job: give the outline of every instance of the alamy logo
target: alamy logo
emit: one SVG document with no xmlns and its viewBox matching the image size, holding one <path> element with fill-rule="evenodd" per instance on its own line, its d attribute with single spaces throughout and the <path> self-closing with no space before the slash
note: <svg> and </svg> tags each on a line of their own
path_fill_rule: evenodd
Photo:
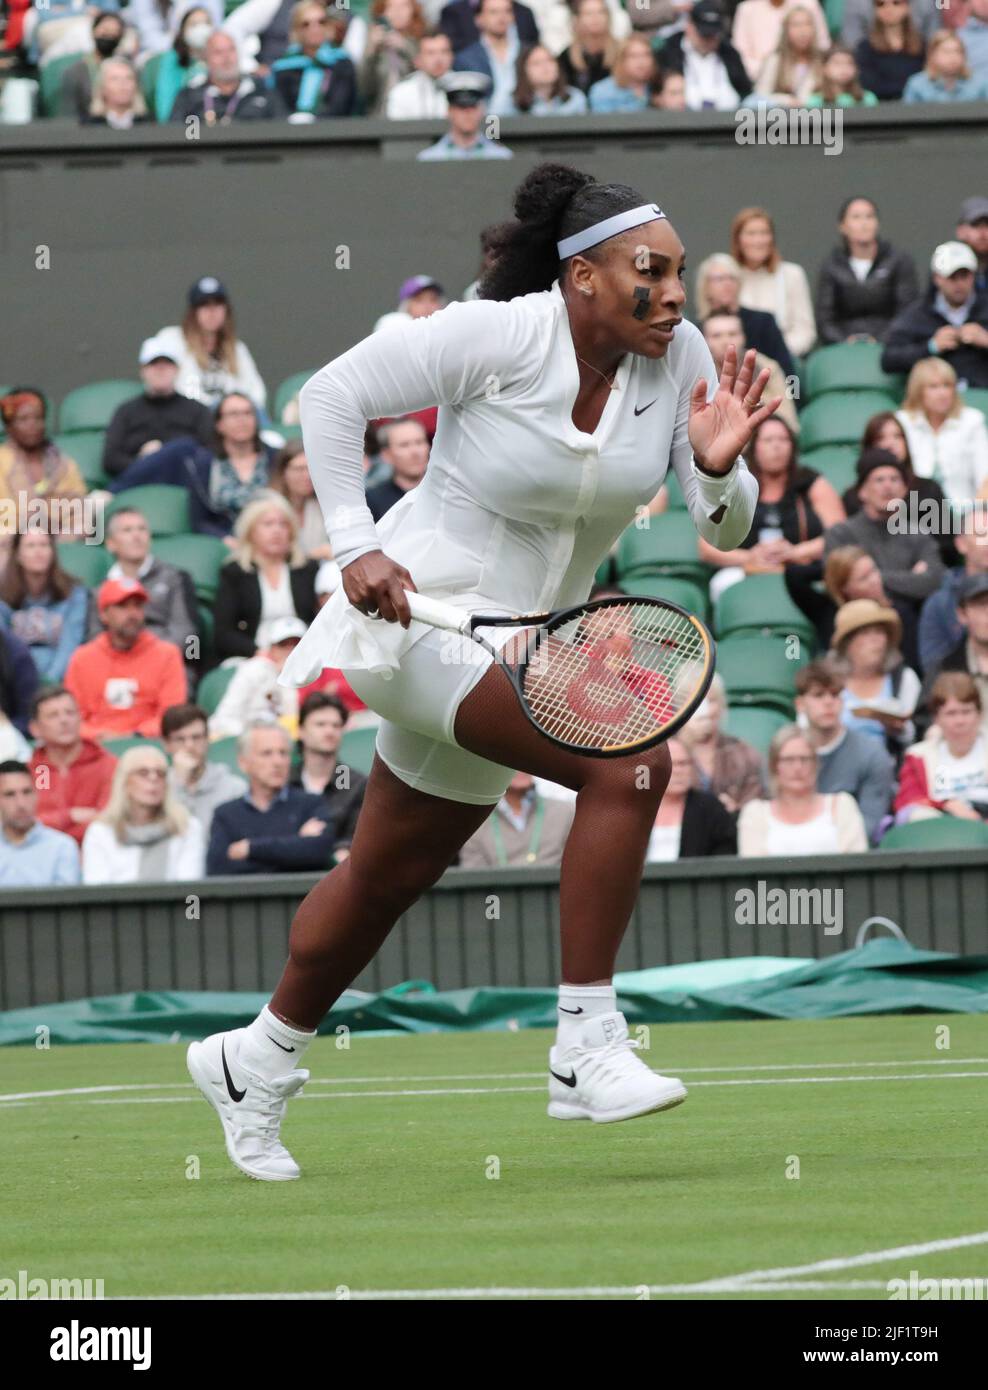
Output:
<svg viewBox="0 0 988 1390">
<path fill-rule="evenodd" d="M 54 1361 L 107 1361 L 130 1362 L 134 1370 L 148 1370 L 151 1364 L 151 1328 L 88 1326 L 82 1325 L 74 1319 L 68 1325 L 52 1328 L 50 1358 Z"/>
<path fill-rule="evenodd" d="M 798 889 L 770 888 L 765 880 L 757 880 L 755 889 L 738 889 L 735 895 L 735 923 L 742 926 L 801 926 L 822 927 L 825 935 L 840 935 L 843 930 L 843 889 Z"/>
<path fill-rule="evenodd" d="M 104 1298 L 104 1281 L 100 1279 L 60 1278 L 48 1279 L 30 1276 L 26 1270 L 17 1270 L 17 1278 L 0 1277 L 0 1300 L 87 1300 Z"/>
</svg>

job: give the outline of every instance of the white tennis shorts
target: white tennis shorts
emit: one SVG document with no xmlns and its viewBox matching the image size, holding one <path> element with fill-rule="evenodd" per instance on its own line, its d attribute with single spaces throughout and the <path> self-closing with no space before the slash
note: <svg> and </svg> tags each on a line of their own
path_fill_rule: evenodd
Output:
<svg viewBox="0 0 988 1390">
<path fill-rule="evenodd" d="M 400 669 L 388 680 L 363 669 L 344 669 L 343 674 L 357 695 L 383 719 L 376 738 L 376 751 L 394 775 L 414 789 L 445 798 L 472 804 L 496 804 L 506 790 L 514 771 L 474 754 L 456 744 L 453 729 L 458 706 L 493 664 L 493 657 L 471 640 L 431 629 L 401 656 Z M 515 629 L 487 629 L 484 634 L 496 647 L 514 635 Z"/>
</svg>

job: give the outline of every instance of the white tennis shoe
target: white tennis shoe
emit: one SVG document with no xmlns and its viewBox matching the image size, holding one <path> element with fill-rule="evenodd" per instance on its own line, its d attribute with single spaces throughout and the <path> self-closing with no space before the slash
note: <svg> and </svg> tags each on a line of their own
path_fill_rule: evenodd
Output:
<svg viewBox="0 0 988 1390">
<path fill-rule="evenodd" d="M 228 1156 L 238 1169 L 254 1178 L 267 1181 L 286 1181 L 300 1178 L 300 1169 L 280 1140 L 280 1128 L 288 1098 L 300 1092 L 310 1075 L 309 1070 L 297 1069 L 273 1080 L 267 1080 L 244 1069 L 239 1060 L 239 1044 L 244 1028 L 215 1034 L 200 1042 L 193 1042 L 187 1050 L 187 1066 L 193 1081 L 218 1114 L 223 1128 Z"/>
<path fill-rule="evenodd" d="M 550 1071 L 548 1116 L 560 1119 L 588 1119 L 602 1123 L 621 1121 L 674 1107 L 687 1099 L 687 1090 L 680 1080 L 660 1075 L 649 1068 L 634 1052 L 642 1045 L 629 1037 L 626 1020 L 619 1011 L 590 1019 L 583 1028 L 579 1042 L 564 1049 L 555 1046 L 550 1049 L 549 1059 Z"/>
</svg>

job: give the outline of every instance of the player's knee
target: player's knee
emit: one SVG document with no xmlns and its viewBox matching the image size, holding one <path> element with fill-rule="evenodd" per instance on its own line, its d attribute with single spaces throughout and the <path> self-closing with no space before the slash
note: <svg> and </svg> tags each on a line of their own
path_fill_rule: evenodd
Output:
<svg viewBox="0 0 988 1390">
<path fill-rule="evenodd" d="M 593 788 L 600 794 L 616 800 L 626 807 L 641 807 L 643 815 L 652 815 L 669 782 L 671 762 L 668 748 L 664 744 L 627 757 L 594 764 Z"/>
</svg>

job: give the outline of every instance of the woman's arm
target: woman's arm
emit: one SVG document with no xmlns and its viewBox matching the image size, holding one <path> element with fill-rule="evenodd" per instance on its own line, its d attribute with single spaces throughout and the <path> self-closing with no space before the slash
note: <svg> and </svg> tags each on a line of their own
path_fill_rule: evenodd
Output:
<svg viewBox="0 0 988 1390">
<path fill-rule="evenodd" d="M 62 623 L 58 641 L 53 649 L 47 677 L 50 683 L 61 682 L 73 653 L 84 641 L 89 599 L 88 591 L 82 584 L 76 584 L 65 603 L 62 612 Z"/>
<path fill-rule="evenodd" d="M 834 812 L 837 829 L 839 851 L 843 853 L 865 853 L 869 848 L 866 828 L 859 807 L 849 792 L 836 793 Z"/>
<path fill-rule="evenodd" d="M 786 291 L 788 327 L 784 334 L 789 350 L 799 356 L 805 356 L 814 345 L 817 336 L 809 285 L 805 272 L 800 265 L 786 262 L 783 274 L 786 280 Z"/>
</svg>

